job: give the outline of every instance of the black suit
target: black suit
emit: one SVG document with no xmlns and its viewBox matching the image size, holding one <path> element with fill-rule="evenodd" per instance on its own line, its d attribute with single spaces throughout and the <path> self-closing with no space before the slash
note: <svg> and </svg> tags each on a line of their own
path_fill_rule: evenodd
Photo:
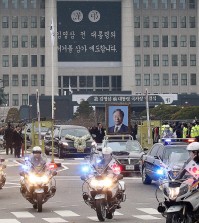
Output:
<svg viewBox="0 0 199 223">
<path fill-rule="evenodd" d="M 128 126 L 127 126 L 123 124 L 122 124 L 120 128 L 117 132 L 114 132 L 115 128 L 115 126 L 109 127 L 108 129 L 108 133 L 128 133 L 129 131 L 129 130 Z"/>
</svg>

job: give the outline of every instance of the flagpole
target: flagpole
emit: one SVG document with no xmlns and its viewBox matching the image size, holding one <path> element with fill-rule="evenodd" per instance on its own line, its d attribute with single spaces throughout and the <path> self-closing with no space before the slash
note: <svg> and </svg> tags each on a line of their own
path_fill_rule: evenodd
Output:
<svg viewBox="0 0 199 223">
<path fill-rule="evenodd" d="M 38 134 L 39 132 L 38 137 L 38 142 L 40 147 L 41 143 L 41 128 L 40 117 L 40 113 L 39 98 L 39 93 L 38 89 L 36 89 L 36 93 L 37 107 L 37 111 L 38 125 L 38 131 L 39 129 Z"/>
<path fill-rule="evenodd" d="M 150 131 L 150 123 L 149 114 L 149 110 L 148 95 L 148 91 L 146 88 L 146 107 L 147 117 L 147 121 L 148 135 L 148 144 L 150 145 L 151 144 Z"/>
</svg>

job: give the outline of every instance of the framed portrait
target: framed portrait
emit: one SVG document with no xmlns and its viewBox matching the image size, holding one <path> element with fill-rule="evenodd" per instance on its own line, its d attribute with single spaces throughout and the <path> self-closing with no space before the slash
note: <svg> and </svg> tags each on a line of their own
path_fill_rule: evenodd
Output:
<svg viewBox="0 0 199 223">
<path fill-rule="evenodd" d="M 130 134 L 130 104 L 106 104 L 106 130 L 107 134 Z"/>
</svg>

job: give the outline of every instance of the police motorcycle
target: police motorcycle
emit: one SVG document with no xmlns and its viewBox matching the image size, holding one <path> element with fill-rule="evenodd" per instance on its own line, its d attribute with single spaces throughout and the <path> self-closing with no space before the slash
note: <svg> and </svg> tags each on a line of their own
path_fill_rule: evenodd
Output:
<svg viewBox="0 0 199 223">
<path fill-rule="evenodd" d="M 0 189 L 2 189 L 5 184 L 6 180 L 6 172 L 5 174 L 4 170 L 6 167 L 6 166 L 3 162 L 6 160 L 2 158 L 0 160 Z"/>
<path fill-rule="evenodd" d="M 53 169 L 57 167 L 52 163 L 53 164 L 48 164 L 47 165 L 45 161 L 42 165 L 37 166 L 32 163 L 29 157 L 25 157 L 24 164 L 22 167 L 22 171 L 20 171 L 21 178 L 20 181 L 20 191 L 24 198 L 30 202 L 35 210 L 36 208 L 38 212 L 42 212 L 42 206 L 47 200 L 55 195 L 56 189 L 56 181 L 53 177 L 58 173 Z M 42 158 L 47 160 L 47 158 L 46 157 Z"/>
<path fill-rule="evenodd" d="M 120 174 L 120 169 L 118 165 L 112 160 L 111 160 L 109 164 L 104 167 L 100 168 L 100 164 L 103 160 L 97 156 L 98 158 L 95 157 L 94 159 L 96 159 L 94 163 L 90 160 L 93 159 L 93 154 L 92 154 L 89 162 L 81 168 L 85 174 L 81 176 L 81 180 L 83 180 L 82 191 L 82 195 L 85 203 L 93 209 L 95 210 L 99 221 L 105 221 L 105 219 L 112 219 L 114 215 L 115 210 L 120 207 L 120 203 L 126 200 L 125 188 L 125 184 L 123 180 L 122 182 L 123 175 Z M 113 173 L 107 170 L 110 166 Z M 97 168 L 96 165 L 94 165 L 97 164 Z"/>
<path fill-rule="evenodd" d="M 166 223 L 194 223 L 198 222 L 199 216 L 199 190 L 198 186 L 199 182 L 199 166 L 192 160 L 188 162 L 184 167 L 183 162 L 183 154 L 179 153 L 173 153 L 172 161 L 170 161 L 169 165 L 163 165 L 162 169 L 159 173 L 161 172 L 162 176 L 159 187 L 162 192 L 164 201 L 160 202 L 157 195 L 158 189 L 156 191 L 156 198 L 159 204 L 157 209 L 162 215 L 162 216 L 166 218 Z M 182 177 L 183 171 L 187 173 Z"/>
</svg>

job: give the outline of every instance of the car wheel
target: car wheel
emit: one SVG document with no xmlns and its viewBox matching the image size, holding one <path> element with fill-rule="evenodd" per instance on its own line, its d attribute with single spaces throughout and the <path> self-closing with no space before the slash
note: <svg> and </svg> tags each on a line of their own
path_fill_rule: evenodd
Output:
<svg viewBox="0 0 199 223">
<path fill-rule="evenodd" d="M 152 181 L 150 177 L 146 174 L 146 170 L 144 166 L 143 168 L 142 173 L 142 180 L 143 184 L 147 184 L 147 185 L 151 184 Z"/>
<path fill-rule="evenodd" d="M 59 147 L 58 152 L 58 158 L 63 158 L 63 155 L 61 149 Z"/>
</svg>

